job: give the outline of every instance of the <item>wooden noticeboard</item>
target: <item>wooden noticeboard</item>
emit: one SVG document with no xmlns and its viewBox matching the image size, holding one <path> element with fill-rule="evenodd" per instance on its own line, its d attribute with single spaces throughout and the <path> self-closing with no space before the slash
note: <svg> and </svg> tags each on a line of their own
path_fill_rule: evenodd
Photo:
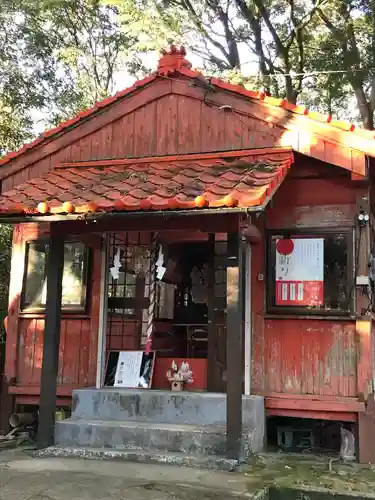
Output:
<svg viewBox="0 0 375 500">
<path fill-rule="evenodd" d="M 120 387 L 125 388 L 151 388 L 155 359 L 155 352 L 146 353 L 142 351 L 109 351 L 107 355 L 106 369 L 104 382 L 104 386 Z"/>
</svg>

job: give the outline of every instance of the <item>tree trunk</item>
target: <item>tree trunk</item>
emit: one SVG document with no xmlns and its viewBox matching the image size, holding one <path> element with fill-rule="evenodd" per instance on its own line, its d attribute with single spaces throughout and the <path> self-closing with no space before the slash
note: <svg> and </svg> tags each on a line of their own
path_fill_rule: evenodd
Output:
<svg viewBox="0 0 375 500">
<path fill-rule="evenodd" d="M 368 130 L 374 130 L 374 119 L 373 112 L 371 108 L 371 104 L 368 102 L 364 91 L 362 87 L 354 87 L 354 90 L 356 98 L 358 108 L 363 125 L 364 128 Z"/>
</svg>

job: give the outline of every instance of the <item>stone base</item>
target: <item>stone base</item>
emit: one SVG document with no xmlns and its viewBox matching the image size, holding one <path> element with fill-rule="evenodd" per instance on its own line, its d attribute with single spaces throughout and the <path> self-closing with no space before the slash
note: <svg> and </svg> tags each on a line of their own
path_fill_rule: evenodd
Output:
<svg viewBox="0 0 375 500">
<path fill-rule="evenodd" d="M 197 426 L 182 424 L 178 425 L 168 424 L 143 423 L 120 421 L 90 421 L 69 419 L 63 423 L 56 423 L 55 442 L 61 446 L 73 447 L 77 445 L 92 448 L 151 450 L 164 453 L 175 452 L 181 452 L 198 456 L 215 455 L 225 456 L 226 450 L 226 428 L 221 426 Z M 243 455 L 246 459 L 252 452 L 252 431 L 246 429 L 243 434 Z"/>
<path fill-rule="evenodd" d="M 191 465 L 194 456 L 198 467 L 203 467 L 205 463 L 226 463 L 226 394 L 184 392 L 178 393 L 168 391 L 112 389 L 90 389 L 73 391 L 72 418 L 56 422 L 54 453 L 64 453 L 64 448 L 69 456 L 76 450 L 78 454 L 87 454 L 96 458 L 120 457 L 125 460 L 138 457 L 139 461 L 157 461 L 161 463 L 169 463 L 169 457 L 173 456 L 175 460 Z M 243 425 L 242 456 L 244 460 L 252 453 L 263 451 L 265 428 L 264 398 L 257 396 L 243 396 Z"/>
</svg>

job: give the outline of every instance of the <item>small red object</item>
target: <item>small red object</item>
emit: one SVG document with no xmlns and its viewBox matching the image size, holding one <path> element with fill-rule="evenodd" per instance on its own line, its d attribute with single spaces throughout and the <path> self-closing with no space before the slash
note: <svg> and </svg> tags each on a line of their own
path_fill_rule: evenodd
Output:
<svg viewBox="0 0 375 500">
<path fill-rule="evenodd" d="M 293 252 L 294 248 L 294 244 L 293 240 L 288 238 L 284 238 L 279 240 L 276 245 L 277 252 L 283 255 L 289 255 Z"/>
</svg>

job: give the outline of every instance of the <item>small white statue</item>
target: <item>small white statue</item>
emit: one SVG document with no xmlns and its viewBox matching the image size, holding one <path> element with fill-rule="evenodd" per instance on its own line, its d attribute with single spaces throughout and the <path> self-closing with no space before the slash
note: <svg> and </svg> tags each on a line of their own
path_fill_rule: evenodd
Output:
<svg viewBox="0 0 375 500">
<path fill-rule="evenodd" d="M 167 378 L 171 385 L 171 391 L 182 391 L 184 383 L 192 384 L 193 380 L 193 373 L 188 362 L 184 361 L 181 364 L 179 369 L 177 365 L 173 359 L 171 367 L 167 372 Z"/>
</svg>

